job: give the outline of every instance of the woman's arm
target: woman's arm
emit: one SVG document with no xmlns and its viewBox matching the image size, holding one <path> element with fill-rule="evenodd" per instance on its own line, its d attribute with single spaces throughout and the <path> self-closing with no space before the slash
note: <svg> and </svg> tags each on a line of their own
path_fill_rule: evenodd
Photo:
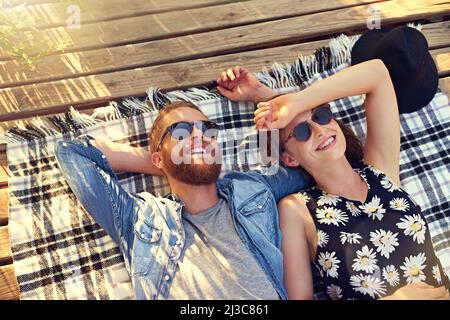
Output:
<svg viewBox="0 0 450 320">
<path fill-rule="evenodd" d="M 102 152 L 106 157 L 114 171 L 125 172 L 143 173 L 151 175 L 162 175 L 162 172 L 155 166 L 152 163 L 149 151 L 143 149 L 132 147 L 128 145 L 100 139 L 95 139 L 90 141 L 90 143 Z"/>
<path fill-rule="evenodd" d="M 317 244 L 317 238 L 314 223 L 305 204 L 298 194 L 292 194 L 282 199 L 278 205 L 280 221 L 280 226 L 282 233 L 282 250 L 284 261 L 284 280 L 289 299 L 297 300 L 300 299 L 313 299 L 313 285 L 311 267 L 310 261 L 313 260 L 315 253 L 315 248 Z"/>
<path fill-rule="evenodd" d="M 343 97 L 366 94 L 365 107 L 367 123 L 367 133 L 364 158 L 366 162 L 384 171 L 393 180 L 399 184 L 399 169 L 400 135 L 398 110 L 394 88 L 387 69 L 381 60 L 375 59 L 345 69 L 323 80 L 319 81 L 299 92 L 282 96 L 258 105 L 258 109 L 255 113 L 255 122 L 259 129 L 271 129 L 284 127 L 300 113 L 311 109 L 317 106 Z"/>
<path fill-rule="evenodd" d="M 427 284 L 423 282 L 408 284 L 398 289 L 391 295 L 380 299 L 381 300 L 449 300 L 449 293 L 444 286 L 438 287 L 434 287 Z"/>
</svg>

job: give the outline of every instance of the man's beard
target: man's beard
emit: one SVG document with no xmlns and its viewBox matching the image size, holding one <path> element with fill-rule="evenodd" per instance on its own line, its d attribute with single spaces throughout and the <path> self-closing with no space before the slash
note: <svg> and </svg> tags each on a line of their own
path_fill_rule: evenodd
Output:
<svg viewBox="0 0 450 320">
<path fill-rule="evenodd" d="M 202 163 L 198 164 L 190 163 L 183 163 L 177 164 L 171 161 L 170 153 L 164 156 L 163 154 L 163 159 L 167 159 L 167 161 L 164 161 L 164 166 L 166 173 L 175 179 L 186 184 L 198 186 L 203 185 L 208 185 L 214 183 L 218 180 L 221 170 L 221 163 L 214 163 L 210 164 Z"/>
</svg>

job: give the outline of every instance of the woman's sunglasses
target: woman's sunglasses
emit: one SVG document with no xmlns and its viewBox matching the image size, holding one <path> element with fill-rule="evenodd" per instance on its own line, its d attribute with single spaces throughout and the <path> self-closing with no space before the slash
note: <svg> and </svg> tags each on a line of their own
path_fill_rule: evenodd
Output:
<svg viewBox="0 0 450 320">
<path fill-rule="evenodd" d="M 217 138 L 219 126 L 215 123 L 211 121 L 201 120 L 192 122 L 186 121 L 182 121 L 174 123 L 166 128 L 156 149 L 158 151 L 163 141 L 169 132 L 172 138 L 176 140 L 183 140 L 189 137 L 192 133 L 194 125 L 197 129 L 201 130 L 204 136 L 213 139 Z"/>
<path fill-rule="evenodd" d="M 326 125 L 330 123 L 333 117 L 333 115 L 329 104 L 324 104 L 314 109 L 312 112 L 311 120 L 320 125 Z M 311 136 L 311 129 L 307 120 L 298 124 L 289 135 L 287 139 L 286 139 L 284 143 L 285 145 L 292 137 L 299 141 L 307 141 Z"/>
</svg>

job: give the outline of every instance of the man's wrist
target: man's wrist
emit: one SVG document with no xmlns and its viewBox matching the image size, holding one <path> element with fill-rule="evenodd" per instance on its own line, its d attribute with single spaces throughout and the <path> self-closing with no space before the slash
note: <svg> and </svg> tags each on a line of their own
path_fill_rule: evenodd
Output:
<svg viewBox="0 0 450 320">
<path fill-rule="evenodd" d="M 268 101 L 272 99 L 278 95 L 277 93 L 268 87 L 262 85 L 256 89 L 255 98 L 254 96 L 253 102 L 256 103 Z"/>
</svg>

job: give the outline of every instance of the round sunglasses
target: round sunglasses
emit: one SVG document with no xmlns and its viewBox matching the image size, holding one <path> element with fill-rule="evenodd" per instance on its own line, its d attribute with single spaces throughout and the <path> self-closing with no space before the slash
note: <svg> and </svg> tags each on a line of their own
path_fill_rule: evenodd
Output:
<svg viewBox="0 0 450 320">
<path fill-rule="evenodd" d="M 333 115 L 329 104 L 325 104 L 315 108 L 312 112 L 311 120 L 320 125 L 326 125 L 330 123 L 333 117 Z M 306 142 L 311 136 L 311 129 L 308 121 L 303 121 L 296 126 L 285 141 L 284 144 L 286 144 L 291 138 L 295 138 L 296 140 Z"/>
<path fill-rule="evenodd" d="M 189 137 L 192 133 L 194 126 L 202 132 L 205 137 L 213 139 L 217 138 L 219 126 L 215 123 L 211 121 L 203 120 L 192 121 L 182 121 L 176 122 L 167 127 L 162 135 L 161 139 L 156 149 L 157 152 L 166 136 L 170 133 L 171 137 L 176 140 L 183 140 Z"/>
</svg>

